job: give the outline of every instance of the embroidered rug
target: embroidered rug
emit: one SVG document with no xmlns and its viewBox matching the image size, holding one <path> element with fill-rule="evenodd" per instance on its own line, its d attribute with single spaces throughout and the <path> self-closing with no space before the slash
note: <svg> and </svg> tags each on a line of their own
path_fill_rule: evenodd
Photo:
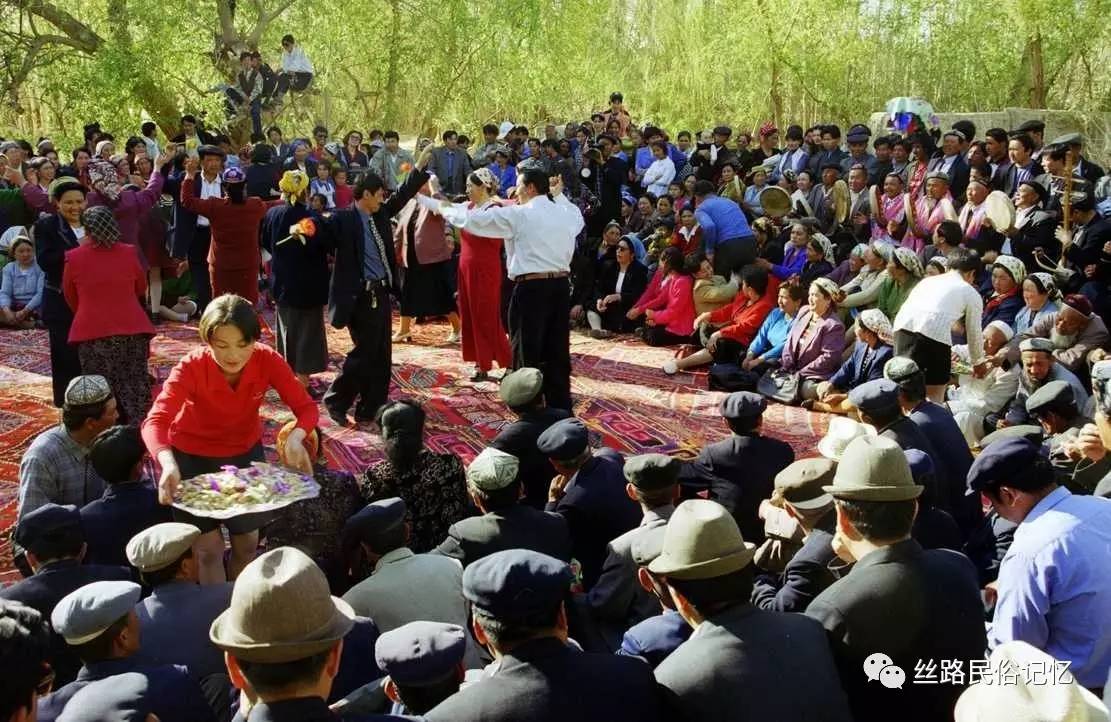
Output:
<svg viewBox="0 0 1111 722">
<path fill-rule="evenodd" d="M 649 347 L 635 340 L 599 341 L 573 332 L 571 342 L 575 412 L 589 426 L 595 443 L 610 446 L 625 454 L 656 452 L 692 459 L 704 444 L 724 438 L 728 432 L 717 411 L 723 393 L 706 391 L 706 373 L 688 373 L 667 377 L 659 369 L 674 354 L 672 349 Z M 457 453 L 467 464 L 512 417 L 497 396 L 497 381 L 470 383 L 471 367 L 462 361 L 458 345 L 445 344 L 449 329 L 444 322 L 415 325 L 412 344 L 395 344 L 391 398 L 412 398 L 422 403 L 427 413 L 426 444 L 435 451 Z M 0 331 L 0 583 L 14 580 L 10 559 L 11 533 L 16 511 L 19 459 L 36 435 L 59 420 L 59 412 L 52 407 L 47 337 L 44 331 L 5 331 Z M 329 466 L 359 473 L 382 455 L 380 440 L 365 428 L 339 428 L 322 413 L 321 428 Z M 765 414 L 764 432 L 791 444 L 799 458 L 816 455 L 815 444 L 827 428 L 827 416 L 773 403 Z M 162 323 L 151 347 L 151 370 L 160 385 L 174 364 L 198 343 L 195 324 Z M 263 407 L 264 443 L 271 445 L 278 429 L 293 416 L 272 391 Z M 351 342 L 346 332 L 329 329 L 330 371 L 314 377 L 314 386 L 327 387 Z"/>
</svg>

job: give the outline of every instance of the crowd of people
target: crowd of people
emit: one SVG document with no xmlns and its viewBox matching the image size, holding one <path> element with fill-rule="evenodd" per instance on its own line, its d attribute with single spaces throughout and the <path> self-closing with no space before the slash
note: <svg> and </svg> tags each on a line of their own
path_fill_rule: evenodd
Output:
<svg viewBox="0 0 1111 722">
<path fill-rule="evenodd" d="M 123 144 L 91 122 L 83 144 L 64 156 L 49 138 L 0 142 L 1 333 L 48 332 L 54 400 L 62 421 L 35 438 L 21 460 L 14 560 L 25 578 L 0 591 L 0 717 L 15 720 L 305 720 L 348 719 L 509 720 L 1106 720 L 1111 679 L 1111 288 L 1110 182 L 1074 134 L 1046 143 L 1040 121 L 982 133 L 966 120 L 943 132 L 877 135 L 862 124 L 786 128 L 763 124 L 752 138 L 723 125 L 698 134 L 635 123 L 618 92 L 607 110 L 563 126 L 485 125 L 474 143 L 452 129 L 405 150 L 395 130 L 334 134 L 322 125 L 288 143 L 277 126 L 243 149 L 184 114 L 179 134 L 163 141 L 152 123 Z M 689 460 L 596 447 L 571 398 L 570 333 L 675 348 L 661 375 L 704 368 L 727 434 Z M 390 399 L 392 345 L 412 342 L 415 323 L 445 317 L 477 384 L 493 381 L 511 419 L 471 462 L 424 446 L 425 411 L 411 399 Z M 183 480 L 265 459 L 260 409 L 272 389 L 293 417 L 276 437 L 278 462 L 317 480 L 320 495 L 278 510 L 213 519 L 173 505 Z M 357 475 L 327 466 L 323 417 L 379 434 L 386 457 Z M 770 403 L 794 404 L 831 415 L 814 457 L 801 458 L 762 423 Z M 155 392 L 148 359 L 157 323 L 196 321 L 199 339 Z M 330 360 L 325 323 L 348 331 L 353 344 L 327 388 L 318 383 Z M 238 105 L 253 108 L 258 58 L 246 55 Z M 312 79 L 287 37 L 294 90 Z"/>
</svg>

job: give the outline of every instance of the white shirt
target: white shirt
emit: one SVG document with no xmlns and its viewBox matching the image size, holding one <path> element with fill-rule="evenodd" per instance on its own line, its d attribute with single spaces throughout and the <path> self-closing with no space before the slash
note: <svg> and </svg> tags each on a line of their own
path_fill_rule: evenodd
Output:
<svg viewBox="0 0 1111 722">
<path fill-rule="evenodd" d="M 616 283 L 615 288 L 615 293 L 620 294 L 622 290 L 623 284 L 626 274 L 625 270 L 620 270 Z"/>
<path fill-rule="evenodd" d="M 142 139 L 146 148 L 147 154 L 153 164 L 159 155 L 161 151 L 158 143 L 155 139 L 143 136 Z"/>
<path fill-rule="evenodd" d="M 666 155 L 663 159 L 655 159 L 646 170 L 642 182 L 646 189 L 657 197 L 667 194 L 669 184 L 675 178 L 676 170 L 673 161 Z"/>
<path fill-rule="evenodd" d="M 80 241 L 84 238 L 86 234 L 85 230 L 83 226 L 71 226 L 71 229 L 75 236 L 76 240 Z"/>
<path fill-rule="evenodd" d="M 222 189 L 220 179 L 218 175 L 213 182 L 209 182 L 202 173 L 197 176 L 200 182 L 199 199 L 218 198 L 222 197 Z M 197 215 L 197 227 L 208 227 L 210 223 L 206 216 Z"/>
<path fill-rule="evenodd" d="M 314 71 L 313 67 L 302 48 L 297 44 L 292 50 L 288 52 L 283 49 L 281 61 L 281 67 L 283 72 L 288 73 L 299 72 L 312 74 Z"/>
<path fill-rule="evenodd" d="M 538 196 L 522 205 L 495 207 L 473 211 L 461 218 L 457 206 L 442 207 L 443 216 L 453 225 L 464 229 L 475 235 L 505 239 L 508 275 L 512 279 L 528 274 L 564 272 L 569 273 L 578 235 L 585 225 L 581 212 L 561 193 L 554 202 L 546 196 Z"/>
<path fill-rule="evenodd" d="M 893 326 L 894 330 L 915 332 L 948 346 L 952 345 L 951 327 L 954 322 L 963 320 L 973 366 L 982 361 L 984 356 L 981 329 L 983 302 L 978 292 L 954 270 L 935 276 L 923 278 L 912 290 L 897 314 Z"/>
</svg>

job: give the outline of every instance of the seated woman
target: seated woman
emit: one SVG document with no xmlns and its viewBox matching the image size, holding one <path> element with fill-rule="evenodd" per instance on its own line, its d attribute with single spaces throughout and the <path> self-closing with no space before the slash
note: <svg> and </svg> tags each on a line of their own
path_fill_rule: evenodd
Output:
<svg viewBox="0 0 1111 722">
<path fill-rule="evenodd" d="M 820 277 L 810 285 L 808 295 L 808 305 L 802 308 L 793 323 L 782 353 L 780 368 L 800 377 L 800 400 L 816 399 L 818 383 L 829 380 L 840 366 L 844 340 L 844 326 L 837 315 L 837 306 L 834 299 L 839 289 L 831 280 Z"/>
<path fill-rule="evenodd" d="M 985 300 L 982 316 L 982 327 L 986 327 L 991 321 L 999 320 L 1013 327 L 1018 313 L 1025 306 L 1022 290 L 1022 285 L 1026 277 L 1026 267 L 1017 257 L 1006 255 L 999 255 L 995 260 L 992 268 L 991 277 L 992 292 Z"/>
<path fill-rule="evenodd" d="M 890 278 L 886 268 L 894 257 L 894 247 L 886 243 L 872 241 L 864 255 L 865 265 L 861 272 L 847 287 L 840 290 L 838 304 L 841 309 L 852 309 L 875 306 L 882 284 Z"/>
<path fill-rule="evenodd" d="M 948 260 L 942 256 L 935 256 L 927 260 L 928 261 L 925 266 L 924 277 L 940 275 L 948 271 Z"/>
<path fill-rule="evenodd" d="M 36 262 L 34 247 L 24 232 L 13 241 L 9 250 L 12 261 L 3 266 L 0 284 L 0 326 L 9 326 L 24 329 L 33 328 L 42 300 L 45 281 L 45 275 Z"/>
<path fill-rule="evenodd" d="M 800 273 L 800 285 L 807 287 L 817 278 L 826 276 L 834 270 L 831 261 L 834 257 L 834 250 L 831 242 L 824 234 L 816 233 L 808 241 L 805 249 L 806 261 Z"/>
<path fill-rule="evenodd" d="M 766 259 L 758 258 L 754 263 L 772 274 L 781 281 L 785 281 L 793 277 L 800 275 L 807 260 L 807 245 L 815 233 L 816 228 L 802 220 L 795 220 L 791 226 L 789 238 L 790 242 L 785 248 L 782 263 L 776 264 Z"/>
<path fill-rule="evenodd" d="M 767 169 L 762 166 L 758 166 L 750 171 L 748 180 L 753 184 L 745 188 L 742 204 L 742 209 L 753 219 L 761 217 L 765 215 L 760 199 L 760 195 L 767 185 Z"/>
<path fill-rule="evenodd" d="M 616 242 L 616 260 L 604 264 L 595 285 L 594 291 L 593 308 L 587 311 L 587 320 L 591 328 L 590 335 L 594 338 L 607 338 L 616 333 L 630 333 L 636 326 L 635 321 L 628 319 L 627 314 L 648 285 L 648 268 L 635 259 L 635 251 L 629 238 L 623 237 Z"/>
<path fill-rule="evenodd" d="M 868 244 L 861 243 L 854 246 L 847 258 L 839 264 L 829 273 L 826 276 L 842 287 L 852 281 L 860 272 L 865 267 L 864 255 L 868 248 Z"/>
<path fill-rule="evenodd" d="M 764 216 L 755 220 L 751 226 L 756 240 L 757 257 L 768 261 L 773 264 L 782 263 L 784 254 L 783 246 L 778 240 L 779 231 L 770 217 Z"/>
<path fill-rule="evenodd" d="M 677 248 L 669 247 L 661 254 L 658 273 L 666 273 L 665 280 L 660 287 L 660 292 L 645 306 L 634 306 L 626 316 L 631 320 L 645 316 L 644 339 L 649 345 L 656 346 L 674 345 L 689 343 L 694 329 L 693 279 L 690 270 L 686 268 L 682 254 Z"/>
<path fill-rule="evenodd" d="M 888 319 L 894 319 L 909 294 L 924 274 L 919 258 L 912 249 L 904 247 L 894 248 L 892 256 L 887 265 L 887 278 L 881 283 L 876 301 L 876 308 L 883 312 Z"/>
<path fill-rule="evenodd" d="M 741 270 L 741 288 L 733 302 L 710 313 L 702 313 L 695 321 L 703 338 L 703 349 L 685 358 L 666 362 L 663 367 L 664 374 L 672 375 L 679 371 L 707 364 L 713 361 L 719 363 L 738 363 L 773 307 L 779 281 L 756 266 L 750 265 Z M 718 330 L 708 333 L 708 326 L 716 326 Z"/>
<path fill-rule="evenodd" d="M 697 253 L 686 257 L 687 266 L 692 268 L 695 281 L 693 290 L 696 315 L 708 313 L 731 303 L 737 295 L 739 288 L 738 281 L 714 275 L 712 262 L 702 253 Z"/>
<path fill-rule="evenodd" d="M 778 364 L 792 324 L 807 297 L 807 289 L 799 285 L 786 284 L 778 286 L 777 307 L 768 314 L 746 352 L 741 364 L 742 369 L 760 375 L 774 364 Z"/>
<path fill-rule="evenodd" d="M 730 160 L 725 162 L 721 169 L 721 181 L 717 195 L 724 198 L 731 200 L 739 206 L 741 205 L 744 199 L 744 195 L 745 187 L 738 174 L 738 167 L 734 161 Z"/>
<path fill-rule="evenodd" d="M 885 364 L 892 356 L 892 327 L 889 319 L 879 309 L 867 309 L 860 314 L 855 325 L 857 339 L 850 357 L 829 380 L 818 384 L 817 391 L 818 399 L 812 403 L 812 410 L 841 414 L 848 414 L 850 410 L 847 404 L 848 391 L 863 383 L 882 377 Z"/>
<path fill-rule="evenodd" d="M 1043 272 L 1035 272 L 1026 277 L 1022 284 L 1022 295 L 1024 302 L 1023 308 L 1016 314 L 1013 328 L 1016 335 L 1020 335 L 1029 329 L 1038 318 L 1059 311 L 1060 293 L 1051 274 Z"/>
</svg>

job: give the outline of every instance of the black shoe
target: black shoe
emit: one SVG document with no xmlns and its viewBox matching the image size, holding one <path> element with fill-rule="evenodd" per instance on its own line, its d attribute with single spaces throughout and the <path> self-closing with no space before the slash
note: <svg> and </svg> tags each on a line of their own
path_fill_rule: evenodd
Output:
<svg viewBox="0 0 1111 722">
<path fill-rule="evenodd" d="M 470 381 L 478 383 L 479 382 L 484 382 L 490 380 L 489 374 L 485 371 L 478 371 L 470 377 Z"/>
<path fill-rule="evenodd" d="M 325 405 L 326 411 L 330 419 L 339 426 L 344 427 L 348 426 L 348 420 L 346 411 L 341 411 L 332 407 Z"/>
</svg>

